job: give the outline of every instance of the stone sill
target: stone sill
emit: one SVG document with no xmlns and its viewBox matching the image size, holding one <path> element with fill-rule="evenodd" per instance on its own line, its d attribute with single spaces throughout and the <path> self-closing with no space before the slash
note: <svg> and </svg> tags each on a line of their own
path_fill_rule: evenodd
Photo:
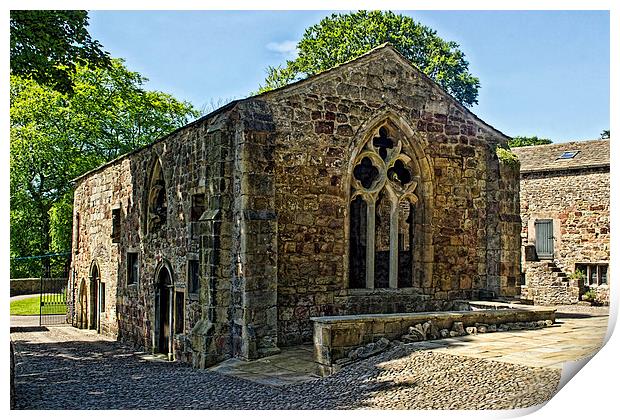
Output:
<svg viewBox="0 0 620 420">
<path fill-rule="evenodd" d="M 417 295 L 423 298 L 430 298 L 430 296 L 421 292 L 420 288 L 405 287 L 407 288 L 376 288 L 372 289 L 368 288 L 353 288 L 340 290 L 335 293 L 335 296 L 341 297 L 352 296 L 387 295 Z"/>
</svg>

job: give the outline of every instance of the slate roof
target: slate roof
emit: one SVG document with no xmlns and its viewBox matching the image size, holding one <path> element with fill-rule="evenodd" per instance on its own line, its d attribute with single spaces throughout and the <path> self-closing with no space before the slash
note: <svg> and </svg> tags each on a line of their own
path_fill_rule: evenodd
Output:
<svg viewBox="0 0 620 420">
<path fill-rule="evenodd" d="M 521 173 L 544 172 L 560 171 L 589 168 L 609 168 L 610 164 L 610 139 L 602 140 L 577 141 L 573 142 L 534 146 L 516 147 L 511 149 L 519 158 L 521 165 Z M 566 152 L 577 152 L 574 157 L 562 159 L 561 156 Z"/>
</svg>

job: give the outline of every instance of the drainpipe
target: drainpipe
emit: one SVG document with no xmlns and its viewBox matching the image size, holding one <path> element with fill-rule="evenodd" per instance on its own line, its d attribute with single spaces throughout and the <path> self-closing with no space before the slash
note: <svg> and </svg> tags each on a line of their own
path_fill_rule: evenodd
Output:
<svg viewBox="0 0 620 420">
<path fill-rule="evenodd" d="M 96 313 L 97 329 L 97 333 L 101 333 L 101 300 L 102 302 L 101 295 L 101 281 L 99 280 L 100 281 L 96 281 L 97 295 L 97 304 Z"/>
<path fill-rule="evenodd" d="M 169 334 L 169 343 L 168 360 L 170 361 L 174 360 L 173 338 L 175 326 L 174 325 L 173 311 L 174 305 L 174 292 L 173 294 L 174 289 L 173 286 L 169 286 L 169 329 L 170 327 Z"/>
</svg>

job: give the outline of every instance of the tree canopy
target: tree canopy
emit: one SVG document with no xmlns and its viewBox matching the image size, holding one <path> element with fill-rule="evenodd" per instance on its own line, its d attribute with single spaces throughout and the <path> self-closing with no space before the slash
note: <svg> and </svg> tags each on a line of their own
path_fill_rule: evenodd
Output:
<svg viewBox="0 0 620 420">
<path fill-rule="evenodd" d="M 545 138 L 540 138 L 536 136 L 514 136 L 508 143 L 510 147 L 521 147 L 526 146 L 541 145 L 550 144 L 553 142 L 549 139 Z"/>
<path fill-rule="evenodd" d="M 434 30 L 415 21 L 409 17 L 386 11 L 360 11 L 355 13 L 341 14 L 333 14 L 307 29 L 297 45 L 298 57 L 293 60 L 289 60 L 282 66 L 268 67 L 266 80 L 258 92 L 265 92 L 318 73 L 350 60 L 386 42 L 390 43 L 404 56 L 464 105 L 470 106 L 477 103 L 478 91 L 480 84 L 478 78 L 470 74 L 468 68 L 469 64 L 457 43 L 441 39 Z"/>
<path fill-rule="evenodd" d="M 189 103 L 181 102 L 162 92 L 144 90 L 142 86 L 146 79 L 126 68 L 121 60 L 114 59 L 108 68 L 93 68 L 78 63 L 70 78 L 73 94 L 63 93 L 29 78 L 12 75 L 10 89 L 10 148 L 11 256 L 37 255 L 70 249 L 72 216 L 72 179 L 120 155 L 147 144 L 183 125 L 199 115 Z M 12 267 L 12 275 L 25 275 Z"/>
<path fill-rule="evenodd" d="M 71 92 L 73 88 L 71 81 L 71 75 L 75 70 L 77 64 L 89 64 L 93 66 L 104 67 L 110 64 L 110 58 L 98 41 L 92 39 L 87 30 L 88 22 L 88 15 L 86 11 L 78 10 L 10 10 L 10 62 L 11 74 L 30 77 L 38 82 L 52 87 L 62 92 Z"/>
</svg>

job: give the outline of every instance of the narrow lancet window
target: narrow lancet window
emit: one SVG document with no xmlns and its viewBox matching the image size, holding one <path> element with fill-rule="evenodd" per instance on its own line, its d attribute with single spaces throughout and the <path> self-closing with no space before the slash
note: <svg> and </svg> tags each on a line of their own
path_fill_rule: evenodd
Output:
<svg viewBox="0 0 620 420">
<path fill-rule="evenodd" d="M 414 218 L 415 207 L 407 200 L 402 200 L 399 205 L 398 226 L 398 287 L 412 287 L 412 282 L 413 246 L 414 236 L 413 232 L 414 226 L 413 222 Z"/>
<path fill-rule="evenodd" d="M 379 194 L 375 207 L 375 253 L 374 288 L 385 288 L 389 287 L 390 268 L 390 238 L 391 210 L 392 204 L 384 189 Z"/>
<path fill-rule="evenodd" d="M 367 205 L 361 196 L 357 196 L 351 203 L 350 210 L 350 239 L 349 286 L 351 288 L 364 288 L 366 285 L 366 251 L 367 215 Z"/>
<path fill-rule="evenodd" d="M 153 232 L 166 224 L 167 218 L 167 202 L 166 187 L 162 169 L 160 162 L 156 161 L 151 174 L 147 206 L 147 226 L 148 232 Z"/>
</svg>

